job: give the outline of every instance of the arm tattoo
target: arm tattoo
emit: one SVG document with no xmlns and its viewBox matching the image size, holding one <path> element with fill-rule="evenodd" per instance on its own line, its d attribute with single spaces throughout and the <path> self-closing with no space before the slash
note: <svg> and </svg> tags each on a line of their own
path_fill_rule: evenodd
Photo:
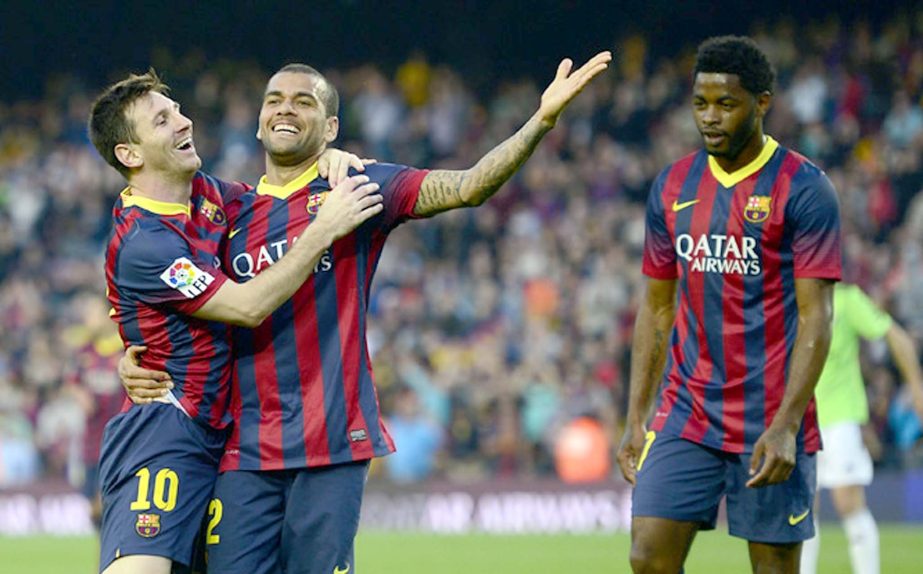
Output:
<svg viewBox="0 0 923 574">
<path fill-rule="evenodd" d="M 465 204 L 461 198 L 460 191 L 465 179 L 465 172 L 459 171 L 437 170 L 428 173 L 421 186 L 418 197 L 414 207 L 414 213 L 419 216 L 432 215 L 451 208 Z"/>
<path fill-rule="evenodd" d="M 533 117 L 512 136 L 494 148 L 471 168 L 464 171 L 454 171 L 436 170 L 427 175 L 422 184 L 414 212 L 417 216 L 426 216 L 457 207 L 480 205 L 495 193 L 519 168 L 532 154 L 545 133 L 550 130 L 550 126 Z"/>
</svg>

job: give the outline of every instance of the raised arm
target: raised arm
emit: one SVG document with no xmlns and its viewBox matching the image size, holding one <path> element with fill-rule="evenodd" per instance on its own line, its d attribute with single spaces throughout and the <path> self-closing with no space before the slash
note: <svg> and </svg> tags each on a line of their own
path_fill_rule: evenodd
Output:
<svg viewBox="0 0 923 574">
<path fill-rule="evenodd" d="M 335 240 L 347 234 L 363 222 L 382 211 L 381 195 L 377 193 L 378 183 L 368 183 L 368 176 L 361 175 L 348 178 L 335 187 L 328 195 L 316 218 L 287 253 L 280 260 L 248 282 L 240 284 L 230 281 L 225 282 L 214 295 L 192 315 L 198 318 L 222 322 L 247 327 L 254 327 L 258 325 L 284 302 L 289 299 L 312 272 L 317 261 Z"/>
<path fill-rule="evenodd" d="M 617 457 L 623 477 L 634 485 L 638 464 L 642 455 L 645 438 L 645 422 L 650 413 L 663 372 L 667 355 L 668 343 L 675 317 L 676 279 L 666 280 L 648 279 L 644 296 L 635 321 L 632 345 L 629 386 L 629 400 L 626 426 Z"/>
<path fill-rule="evenodd" d="M 747 483 L 747 487 L 759 487 L 782 482 L 788 478 L 795 466 L 796 448 L 796 437 L 828 354 L 832 332 L 834 282 L 826 279 L 803 278 L 795 280 L 796 299 L 798 310 L 798 327 L 790 361 L 788 377 L 782 402 L 771 423 L 757 441 L 752 455 L 750 472 L 753 476 Z"/>
<path fill-rule="evenodd" d="M 605 51 L 599 53 L 571 74 L 573 63 L 570 59 L 563 60 L 559 65 L 555 78 L 542 95 L 539 109 L 515 134 L 494 148 L 469 169 L 461 171 L 451 170 L 432 170 L 423 180 L 414 209 L 415 216 L 426 217 L 455 208 L 478 206 L 494 194 L 519 168 L 531 155 L 544 135 L 554 127 L 559 116 L 572 99 L 583 90 L 588 83 L 606 69 L 611 58 L 611 52 Z"/>
</svg>

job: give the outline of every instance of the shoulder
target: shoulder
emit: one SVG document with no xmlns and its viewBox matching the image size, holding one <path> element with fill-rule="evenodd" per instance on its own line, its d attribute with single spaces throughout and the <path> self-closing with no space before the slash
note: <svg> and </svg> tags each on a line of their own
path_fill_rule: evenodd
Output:
<svg viewBox="0 0 923 574">
<path fill-rule="evenodd" d="M 204 172 L 200 171 L 195 174 L 193 181 L 193 193 L 203 194 L 207 197 L 214 198 L 220 198 L 224 204 L 235 200 L 244 194 L 252 190 L 251 186 L 242 182 L 229 182 L 222 180 Z"/>
<path fill-rule="evenodd" d="M 406 165 L 387 163 L 377 163 L 366 166 L 364 173 L 370 178 L 370 181 L 381 183 L 389 181 L 399 174 L 418 172 L 424 171 Z M 359 172 L 350 169 L 350 175 L 359 175 Z"/>
<path fill-rule="evenodd" d="M 148 259 L 155 258 L 160 254 L 170 253 L 179 248 L 185 250 L 186 242 L 179 229 L 158 217 L 142 217 L 135 217 L 123 230 L 119 238 L 121 257 Z"/>
</svg>

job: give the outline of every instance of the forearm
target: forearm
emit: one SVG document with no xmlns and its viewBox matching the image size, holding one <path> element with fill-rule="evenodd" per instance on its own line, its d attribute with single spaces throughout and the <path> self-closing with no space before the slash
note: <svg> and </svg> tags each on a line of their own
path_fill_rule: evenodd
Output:
<svg viewBox="0 0 923 574">
<path fill-rule="evenodd" d="M 249 315 L 261 322 L 292 296 L 311 274 L 320 258 L 331 245 L 330 236 L 319 226 L 310 225 L 294 243 L 285 256 L 242 286 L 242 305 Z"/>
<path fill-rule="evenodd" d="M 799 317 L 799 325 L 790 360 L 789 373 L 782 401 L 770 425 L 786 427 L 793 432 L 797 432 L 800 427 L 804 414 L 813 395 L 816 384 L 822 371 L 829 350 L 831 335 L 830 317 L 820 308 L 810 315 Z"/>
<path fill-rule="evenodd" d="M 313 271 L 315 266 L 325 250 L 329 248 L 332 235 L 315 221 L 293 244 L 290 250 L 277 262 L 246 283 L 240 284 L 228 281 L 193 315 L 197 318 L 222 322 L 251 328 L 260 324 L 298 289 Z"/>
<path fill-rule="evenodd" d="M 636 319 L 632 345 L 629 385 L 629 402 L 626 423 L 633 426 L 643 425 L 649 415 L 662 377 L 667 355 L 668 342 L 674 316 L 673 309 L 658 311 L 643 303 Z"/>
<path fill-rule="evenodd" d="M 515 134 L 494 148 L 483 157 L 471 168 L 463 171 L 433 170 L 424 179 L 414 211 L 417 216 L 427 216 L 458 207 L 469 207 L 481 205 L 495 193 L 523 164 L 532 154 L 544 135 L 553 127 L 552 123 L 542 120 L 536 113 Z"/>
<path fill-rule="evenodd" d="M 918 354 L 911 338 L 902 328 L 894 323 L 887 334 L 886 339 L 895 363 L 905 383 L 913 396 L 923 398 L 923 374 L 920 367 Z"/>
</svg>

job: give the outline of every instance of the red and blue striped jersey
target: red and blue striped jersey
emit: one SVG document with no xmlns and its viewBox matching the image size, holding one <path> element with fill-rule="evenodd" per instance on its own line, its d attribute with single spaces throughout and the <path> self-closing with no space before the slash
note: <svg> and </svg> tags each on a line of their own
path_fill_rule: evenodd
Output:
<svg viewBox="0 0 923 574">
<path fill-rule="evenodd" d="M 197 319 L 190 316 L 211 297 L 228 278 L 219 268 L 219 246 L 228 227 L 222 195 L 243 189 L 243 184 L 228 184 L 198 172 L 194 178 L 190 202 L 186 205 L 158 201 L 130 194 L 128 189 L 122 192 L 113 209 L 113 226 L 106 252 L 107 291 L 112 317 L 118 324 L 124 345 L 146 345 L 148 349 L 141 359 L 141 367 L 169 372 L 174 384 L 173 395 L 189 416 L 201 424 L 220 429 L 229 424 L 230 328 L 224 324 Z M 127 400 L 123 411 L 132 407 Z"/>
<path fill-rule="evenodd" d="M 761 154 L 748 165 L 729 175 L 703 150 L 685 157 L 663 170 L 654 183 L 647 204 L 643 272 L 652 279 L 678 279 L 678 305 L 666 364 L 651 429 L 732 453 L 748 453 L 772 420 L 782 400 L 798 323 L 795 289 L 796 278 L 840 279 L 841 263 L 838 201 L 831 183 L 824 173 L 807 159 L 768 138 Z M 813 398 L 797 437 L 798 451 L 813 452 L 821 447 Z"/>
<path fill-rule="evenodd" d="M 371 181 L 379 183 L 385 210 L 336 242 L 320 258 L 311 277 L 298 290 L 295 295 L 255 329 L 235 328 L 231 410 L 235 424 L 221 464 L 221 470 L 267 470 L 321 466 L 371 458 L 393 452 L 394 444 L 381 419 L 366 340 L 366 313 L 373 276 L 389 231 L 411 216 L 426 171 L 388 164 L 374 164 L 364 170 Z M 331 186 L 313 167 L 286 186 L 272 186 L 262 180 L 256 190 L 226 204 L 231 227 L 223 264 L 234 281 L 245 282 L 277 261 L 313 220 Z"/>
</svg>

